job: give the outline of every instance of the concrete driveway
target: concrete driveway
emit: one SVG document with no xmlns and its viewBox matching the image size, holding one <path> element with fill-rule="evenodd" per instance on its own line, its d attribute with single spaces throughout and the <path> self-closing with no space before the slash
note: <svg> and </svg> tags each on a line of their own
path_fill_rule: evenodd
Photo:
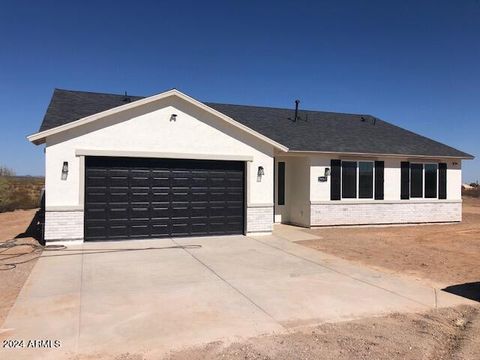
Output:
<svg viewBox="0 0 480 360">
<path fill-rule="evenodd" d="M 0 349 L 0 358 L 64 358 L 76 354 L 94 354 L 92 358 L 123 353 L 141 353 L 153 357 L 175 349 L 217 340 L 232 341 L 267 333 L 292 331 L 299 327 L 330 321 L 344 320 L 396 311 L 420 311 L 436 306 L 448 306 L 468 302 L 462 298 L 435 290 L 414 280 L 381 273 L 301 246 L 279 236 L 246 237 L 241 235 L 232 237 L 90 243 L 69 247 L 67 252 L 45 252 L 35 267 L 3 326 L 0 339 L 24 340 L 24 348 Z M 61 344 L 38 343 L 48 349 L 28 348 L 28 340 L 58 340 Z M 164 248 L 172 246 L 201 244 L 201 248 Z M 293 238 L 299 234 L 287 232 L 283 235 Z"/>
</svg>

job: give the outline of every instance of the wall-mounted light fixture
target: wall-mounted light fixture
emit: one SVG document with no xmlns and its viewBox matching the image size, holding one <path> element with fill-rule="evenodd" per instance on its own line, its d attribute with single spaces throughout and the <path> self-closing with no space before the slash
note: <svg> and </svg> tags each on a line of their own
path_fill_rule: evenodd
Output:
<svg viewBox="0 0 480 360">
<path fill-rule="evenodd" d="M 454 166 L 458 165 L 458 163 L 456 162 L 452 162 L 453 167 Z"/>
<path fill-rule="evenodd" d="M 62 180 L 66 180 L 68 176 L 68 162 L 64 161 L 66 162 L 63 162 L 62 170 L 61 174 L 61 178 Z"/>
<path fill-rule="evenodd" d="M 257 182 L 261 182 L 262 177 L 264 174 L 264 170 L 263 166 L 259 166 L 257 172 Z"/>
<path fill-rule="evenodd" d="M 331 171 L 329 167 L 326 167 L 324 172 L 324 176 L 330 176 L 330 173 Z"/>
<path fill-rule="evenodd" d="M 178 114 L 171 114 L 170 121 L 171 123 L 172 121 L 175 122 L 176 121 L 177 115 Z"/>
</svg>

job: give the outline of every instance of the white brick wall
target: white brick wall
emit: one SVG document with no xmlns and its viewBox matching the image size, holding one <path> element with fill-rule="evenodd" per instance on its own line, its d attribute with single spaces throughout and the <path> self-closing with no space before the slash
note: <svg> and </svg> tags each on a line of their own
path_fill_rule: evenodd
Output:
<svg viewBox="0 0 480 360">
<path fill-rule="evenodd" d="M 247 207 L 247 233 L 258 232 L 271 232 L 273 228 L 273 205 L 271 206 L 257 206 Z"/>
<path fill-rule="evenodd" d="M 454 201 L 434 200 L 432 201 L 413 201 L 395 202 L 381 201 L 373 203 L 354 203 L 350 202 L 346 203 L 338 202 L 311 205 L 311 226 L 332 225 L 349 225 L 372 224 L 418 223 L 435 222 L 446 222 L 461 221 L 462 217 L 462 205 L 461 201 Z"/>
<path fill-rule="evenodd" d="M 84 233 L 84 215 L 83 211 L 47 211 L 45 214 L 45 241 L 83 239 Z"/>
</svg>

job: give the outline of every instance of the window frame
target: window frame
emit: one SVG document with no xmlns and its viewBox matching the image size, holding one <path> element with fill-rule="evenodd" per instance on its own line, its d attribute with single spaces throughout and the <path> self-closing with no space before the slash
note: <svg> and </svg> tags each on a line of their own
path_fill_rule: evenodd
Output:
<svg viewBox="0 0 480 360">
<path fill-rule="evenodd" d="M 348 200 L 355 201 L 366 201 L 375 200 L 375 177 L 376 173 L 375 160 L 360 160 L 340 159 L 341 163 L 340 170 L 340 199 L 343 200 L 350 201 Z M 356 198 L 343 198 L 343 162 L 356 162 Z M 372 163 L 372 197 L 366 198 L 360 198 L 359 195 L 360 178 L 359 167 L 360 162 Z"/>
<path fill-rule="evenodd" d="M 439 199 L 439 163 L 433 162 L 410 162 L 409 169 L 409 183 L 410 199 L 412 199 L 419 200 L 417 199 L 432 200 Z M 411 167 L 412 164 L 422 165 L 422 196 L 420 197 L 412 197 L 411 194 L 411 183 L 412 185 L 411 178 L 412 174 Z M 436 197 L 425 197 L 426 191 L 425 165 L 435 165 L 436 167 Z"/>
</svg>

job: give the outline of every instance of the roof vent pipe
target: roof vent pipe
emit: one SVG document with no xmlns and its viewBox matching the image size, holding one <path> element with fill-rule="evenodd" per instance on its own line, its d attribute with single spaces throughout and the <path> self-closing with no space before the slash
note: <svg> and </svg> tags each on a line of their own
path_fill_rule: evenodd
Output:
<svg viewBox="0 0 480 360">
<path fill-rule="evenodd" d="M 295 112 L 294 121 L 296 122 L 298 118 L 298 111 L 300 100 L 296 99 L 298 100 L 295 100 Z"/>
</svg>

